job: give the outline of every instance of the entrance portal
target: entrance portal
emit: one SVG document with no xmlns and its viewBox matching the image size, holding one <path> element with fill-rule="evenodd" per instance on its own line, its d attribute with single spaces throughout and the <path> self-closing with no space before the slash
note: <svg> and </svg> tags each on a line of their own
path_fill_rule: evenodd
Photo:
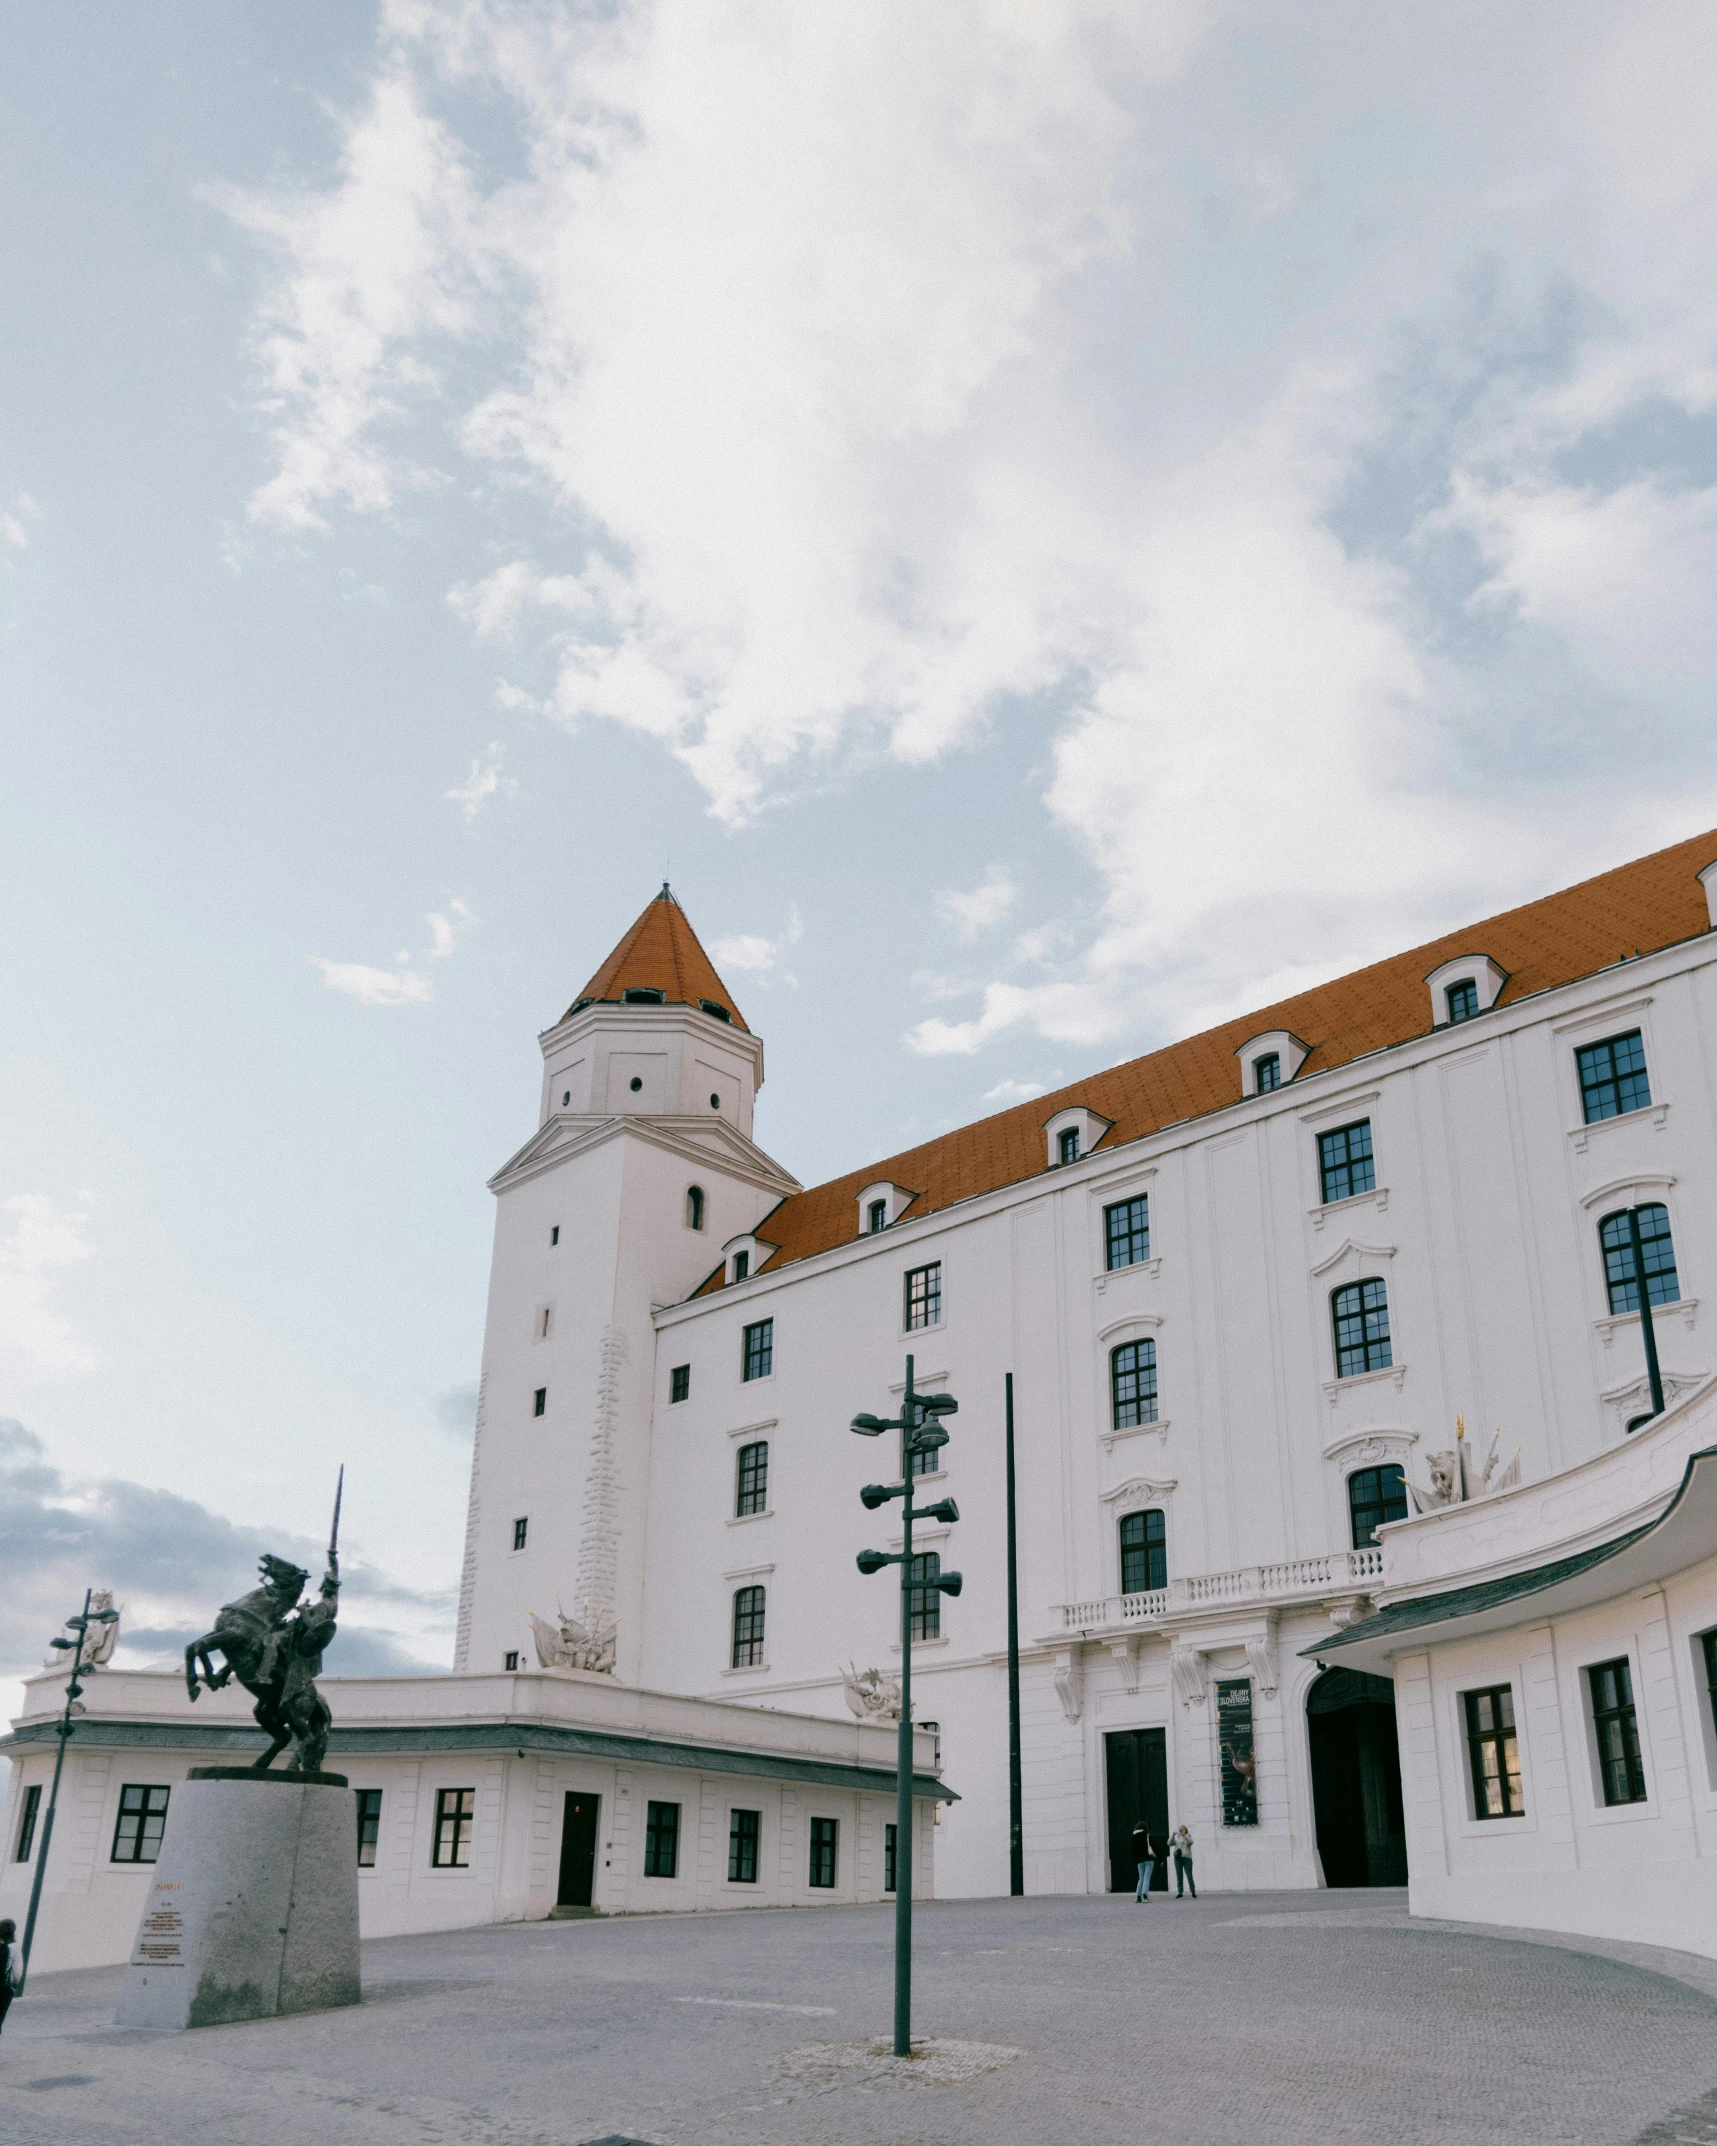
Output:
<svg viewBox="0 0 1717 2146">
<path fill-rule="evenodd" d="M 581 1792 L 568 1792 L 565 1796 L 557 1905 L 589 1908 L 592 1904 L 599 1797 Z"/>
<path fill-rule="evenodd" d="M 1142 1818 L 1158 1844 L 1166 1847 L 1169 1828 L 1166 1771 L 1166 1731 L 1159 1727 L 1106 1734 L 1105 1740 L 1109 1876 L 1109 1891 L 1130 1892 L 1136 1889 L 1137 1871 L 1131 1832 Z M 1167 1871 L 1160 1862 L 1153 1879 L 1153 1890 L 1167 1889 Z"/>
<path fill-rule="evenodd" d="M 1333 1888 L 1405 1885 L 1408 1873 L 1393 1688 L 1391 1680 L 1352 1670 L 1327 1670 L 1312 1686 L 1306 1702 L 1317 1842 L 1326 1884 Z"/>
</svg>

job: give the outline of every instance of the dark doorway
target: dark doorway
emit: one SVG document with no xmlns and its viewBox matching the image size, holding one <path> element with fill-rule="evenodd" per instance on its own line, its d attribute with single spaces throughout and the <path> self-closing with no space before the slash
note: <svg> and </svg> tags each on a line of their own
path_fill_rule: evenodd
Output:
<svg viewBox="0 0 1717 2146">
<path fill-rule="evenodd" d="M 1327 1886 L 1334 1888 L 1406 1885 L 1408 1873 L 1393 1688 L 1391 1680 L 1352 1670 L 1328 1670 L 1313 1684 L 1306 1702 L 1317 1843 Z"/>
<path fill-rule="evenodd" d="M 565 1797 L 557 1905 L 588 1907 L 592 1904 L 592 1896 L 599 1798 L 584 1792 L 568 1792 Z"/>
<path fill-rule="evenodd" d="M 1166 1768 L 1166 1731 L 1159 1727 L 1106 1734 L 1105 1741 L 1108 1839 L 1109 1891 L 1132 1892 L 1137 1886 L 1137 1868 L 1132 1842 L 1132 1832 L 1142 1817 L 1156 1841 L 1166 1845 L 1169 1828 Z M 1153 1879 L 1153 1890 L 1167 1890 L 1167 1870 L 1160 1862 Z"/>
</svg>

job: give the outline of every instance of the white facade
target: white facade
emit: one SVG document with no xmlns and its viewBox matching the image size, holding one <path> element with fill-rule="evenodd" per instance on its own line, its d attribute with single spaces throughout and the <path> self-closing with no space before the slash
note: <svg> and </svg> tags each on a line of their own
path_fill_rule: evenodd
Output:
<svg viewBox="0 0 1717 2146">
<path fill-rule="evenodd" d="M 458 1663 L 485 1672 L 529 1648 L 530 1610 L 617 1615 L 621 1674 L 654 1687 L 839 1715 L 842 1669 L 895 1663 L 896 1590 L 854 1570 L 860 1547 L 893 1548 L 890 1518 L 859 1507 L 859 1485 L 898 1475 L 898 1457 L 846 1432 L 856 1410 L 888 1413 L 912 1351 L 919 1381 L 959 1400 L 937 1490 L 957 1495 L 961 1523 L 920 1542 L 966 1576 L 936 1639 L 915 1651 L 917 1717 L 938 1723 L 947 1781 L 961 1794 L 939 1828 L 938 1889 L 984 1895 L 1008 1884 L 1002 1383 L 1013 1372 L 1017 1399 L 1028 1888 L 1085 1891 L 1109 1884 L 1104 1736 L 1162 1729 L 1170 1815 L 1199 1836 L 1201 1884 L 1314 1885 L 1321 1881 L 1304 1714 L 1315 1667 L 1299 1651 L 1353 1618 L 1379 1583 L 1379 1552 L 1353 1548 L 1347 1478 L 1446 1445 L 1457 1412 L 1516 1446 L 1529 1484 L 1618 1448 L 1648 1404 L 1637 1314 L 1611 1312 L 1597 1230 L 1606 1213 L 1650 1201 L 1668 1208 L 1681 1295 L 1656 1321 L 1670 1398 L 1702 1381 L 1717 1242 L 1717 946 L 1691 865 L 1696 934 L 1528 996 L 1496 999 L 1510 966 L 1496 946 L 1427 966 L 1418 1035 L 1320 1071 L 1311 1015 L 1257 1031 L 1233 1064 L 1233 1102 L 1117 1146 L 1102 1113 L 1068 1104 L 1048 1118 L 1042 1171 L 917 1216 L 906 1169 L 880 1163 L 841 1195 L 845 1240 L 772 1268 L 769 1214 L 791 1181 L 756 1149 L 683 1112 L 554 1113 L 502 1176 Z M 1214 1681 L 1251 1682 L 1259 1822 L 1221 1824 Z M 1581 1045 L 1638 1031 L 1651 1104 L 1587 1123 L 1576 1060 Z M 1364 1280 L 1384 1284 L 1392 1338 L 1388 1367 L 1342 1376 L 1332 1326 L 1333 1292 Z M 1371 1131 L 1375 1183 L 1353 1197 L 1325 1199 L 1319 1135 L 1364 1121 Z M 667 1006 L 590 1006 L 544 1039 L 545 1054 L 577 1055 L 586 1021 L 672 1035 L 698 1016 Z M 1112 1351 L 1153 1342 L 1159 1387 L 1155 1420 L 1118 1425 L 1111 1400 Z M 1144 1510 L 1165 1516 L 1168 1586 L 1123 1589 L 1118 1528 Z M 1105 1209 L 1138 1196 L 1149 1202 L 1149 1256 L 1115 1271 L 1106 1264 Z M 768 1602 L 763 1660 L 735 1669 L 730 1646 L 735 1592 L 755 1586 Z M 766 1509 L 737 1511 L 738 1453 L 768 1444 Z M 940 1264 L 937 1322 L 908 1327 L 906 1275 Z M 772 1321 L 767 1375 L 744 1377 L 745 1330 Z M 1263 1044 L 1285 1051 L 1281 1086 L 1256 1092 Z M 1078 1107 L 1079 1159 L 1058 1163 L 1054 1136 Z M 1451 1022 L 1448 989 L 1471 977 L 1477 1008 Z M 693 1184 L 708 1202 L 704 1231 L 687 1222 Z M 865 1226 L 869 1200 L 889 1202 L 884 1229 Z"/>
<path fill-rule="evenodd" d="M 380 1792 L 372 1845 L 359 1870 L 360 1931 L 367 1938 L 551 1916 L 563 1894 L 562 1845 L 568 1797 L 594 1803 L 593 1863 L 583 1890 L 598 1914 L 878 1901 L 888 1895 L 884 1829 L 894 1824 L 895 1727 L 744 1710 L 619 1686 L 612 1677 L 563 1671 L 517 1676 L 323 1680 L 336 1722 L 328 1763 L 360 1791 Z M 69 1745 L 32 1964 L 43 1971 L 109 1964 L 129 1958 L 152 1877 L 152 1860 L 123 1860 L 122 1792 L 149 1787 L 170 1812 L 172 1792 L 194 1766 L 247 1763 L 263 1742 L 237 1685 L 188 1703 L 182 1676 L 101 1670 L 89 1679 L 87 1709 Z M 4 1816 L 0 1911 L 22 1929 L 41 1841 L 65 1676 L 32 1678 L 8 1748 L 14 1762 Z M 928 1778 L 916 1810 L 914 1894 L 933 1890 L 935 1826 Z M 673 1874 L 649 1872 L 646 1838 L 652 1802 L 675 1811 Z M 733 1811 L 756 1814 L 755 1877 L 729 1877 Z M 812 1821 L 834 1822 L 826 1884 L 812 1884 Z M 934 1737 L 918 1733 L 915 1765 L 927 1777 L 934 1765 Z M 443 1800 L 470 1791 L 469 1823 Z M 444 1818 L 459 1819 L 460 1839 L 447 1836 Z"/>
</svg>

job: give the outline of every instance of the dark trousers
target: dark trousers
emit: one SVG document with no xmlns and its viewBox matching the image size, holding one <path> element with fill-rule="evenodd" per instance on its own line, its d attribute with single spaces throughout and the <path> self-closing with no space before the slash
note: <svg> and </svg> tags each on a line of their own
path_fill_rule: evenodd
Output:
<svg viewBox="0 0 1717 2146">
<path fill-rule="evenodd" d="M 1181 1894 L 1183 1887 L 1195 1898 L 1197 1897 L 1192 1858 L 1176 1853 L 1174 1861 L 1177 1897 Z"/>
<path fill-rule="evenodd" d="M 9 1989 L 0 1986 L 0 2029 L 3 2029 L 5 2019 L 13 1999 L 13 1992 Z"/>
</svg>

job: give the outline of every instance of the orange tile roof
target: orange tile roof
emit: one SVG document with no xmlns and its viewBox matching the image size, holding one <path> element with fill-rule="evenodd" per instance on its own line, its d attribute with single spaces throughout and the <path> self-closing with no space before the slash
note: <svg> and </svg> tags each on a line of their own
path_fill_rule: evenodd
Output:
<svg viewBox="0 0 1717 2146">
<path fill-rule="evenodd" d="M 1708 930 L 1707 896 L 1694 874 L 1717 858 L 1717 831 L 1684 842 L 1355 972 L 786 1198 L 757 1228 L 760 1241 L 778 1247 L 755 1271 L 774 1271 L 859 1236 L 858 1193 L 872 1182 L 888 1180 L 917 1192 L 905 1215 L 912 1220 L 1044 1172 L 1046 1118 L 1073 1104 L 1114 1121 L 1101 1144 L 1105 1152 L 1184 1120 L 1214 1112 L 1241 1100 L 1238 1048 L 1263 1032 L 1287 1029 L 1311 1047 L 1296 1079 L 1324 1071 L 1430 1032 L 1427 973 L 1460 955 L 1487 954 L 1509 973 L 1498 1002 L 1508 1003 L 1591 974 L 1637 951 L 1651 952 Z"/>
<path fill-rule="evenodd" d="M 644 988 L 664 991 L 668 1003 L 691 1004 L 707 999 L 728 1009 L 733 1025 L 748 1032 L 747 1025 L 665 881 L 661 889 L 572 1003 L 576 1006 L 588 1002 L 619 1002 L 627 989 Z"/>
</svg>

